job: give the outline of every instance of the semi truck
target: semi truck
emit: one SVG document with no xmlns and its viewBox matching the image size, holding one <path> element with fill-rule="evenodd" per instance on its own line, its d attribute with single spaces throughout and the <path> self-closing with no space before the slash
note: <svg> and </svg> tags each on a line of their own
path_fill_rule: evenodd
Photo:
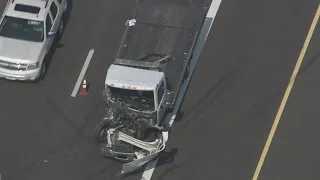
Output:
<svg viewBox="0 0 320 180">
<path fill-rule="evenodd" d="M 118 52 L 113 63 L 108 67 L 105 82 L 105 86 L 103 95 L 106 102 L 106 113 L 102 121 L 95 127 L 94 134 L 95 141 L 99 146 L 103 155 L 110 158 L 125 162 L 121 174 L 132 172 L 155 158 L 165 149 L 169 134 L 169 130 L 179 111 L 181 104 L 178 97 L 184 96 L 185 92 L 180 91 L 182 86 L 189 84 L 190 64 L 197 39 L 201 28 L 204 21 L 210 4 L 209 0 L 135 0 L 129 17 L 125 24 L 125 28 Z"/>
</svg>

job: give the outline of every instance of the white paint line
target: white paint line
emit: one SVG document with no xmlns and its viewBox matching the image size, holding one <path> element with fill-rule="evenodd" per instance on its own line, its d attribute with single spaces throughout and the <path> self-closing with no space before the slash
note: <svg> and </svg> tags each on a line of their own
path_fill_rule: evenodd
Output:
<svg viewBox="0 0 320 180">
<path fill-rule="evenodd" d="M 76 97 L 77 94 L 80 86 L 81 84 L 87 69 L 89 65 L 91 60 L 94 53 L 94 49 L 91 49 L 88 54 L 84 64 L 81 71 L 77 81 L 72 92 L 71 97 Z"/>
<path fill-rule="evenodd" d="M 202 49 L 204 45 L 210 31 L 215 18 L 219 8 L 222 1 L 223 0 L 213 0 L 208 11 L 207 16 L 206 15 L 207 20 L 211 20 L 210 24 L 209 25 L 206 29 L 201 29 L 200 36 L 199 34 L 199 39 L 197 43 L 194 51 L 198 51 L 194 53 L 194 62 L 191 66 L 190 64 L 190 70 L 192 73 L 190 73 L 188 79 L 190 79 L 192 75 L 194 70 Z M 152 161 L 147 164 L 144 172 L 142 175 L 142 176 L 141 180 L 151 180 L 153 173 L 156 167 L 156 165 L 159 159 L 157 157 L 156 159 Z M 170 123 L 169 121 L 170 126 L 172 125 L 175 119 L 175 116 L 171 118 Z M 185 88 L 180 88 L 185 90 L 182 91 L 186 91 L 188 83 Z M 202 37 L 202 40 L 199 40 L 201 39 Z"/>
<path fill-rule="evenodd" d="M 223 0 L 213 0 L 211 4 L 207 14 L 207 18 L 211 18 L 212 20 L 212 21 L 209 27 L 209 31 L 208 34 L 207 34 L 205 39 L 207 39 L 207 35 L 208 36 L 214 20 L 216 16 L 222 1 Z"/>
<path fill-rule="evenodd" d="M 170 128 L 171 127 L 176 117 L 176 115 L 173 115 L 170 120 L 169 123 Z"/>
<path fill-rule="evenodd" d="M 155 167 L 159 159 L 157 158 L 155 159 L 154 160 L 149 162 L 146 166 L 145 170 L 142 176 L 142 180 L 150 180 L 155 169 Z"/>
<path fill-rule="evenodd" d="M 221 4 L 222 0 L 213 0 L 210 6 L 206 17 L 209 17 L 215 19 L 216 16 L 219 8 Z"/>
</svg>

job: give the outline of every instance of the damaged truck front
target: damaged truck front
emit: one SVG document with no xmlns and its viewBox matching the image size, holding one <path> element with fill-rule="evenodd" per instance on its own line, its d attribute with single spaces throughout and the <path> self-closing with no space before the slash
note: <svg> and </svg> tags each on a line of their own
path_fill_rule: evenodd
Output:
<svg viewBox="0 0 320 180">
<path fill-rule="evenodd" d="M 180 92 L 181 86 L 188 85 L 187 78 L 189 76 L 190 64 L 194 47 L 207 12 L 208 0 L 193 0 L 189 1 L 181 0 L 136 0 L 129 18 L 126 24 L 126 28 L 121 42 L 119 50 L 114 62 L 108 69 L 105 81 L 105 89 L 104 94 L 107 106 L 107 112 L 104 119 L 96 126 L 95 133 L 95 142 L 100 145 L 102 154 L 108 157 L 125 162 L 122 173 L 130 172 L 142 166 L 146 163 L 158 156 L 160 152 L 164 150 L 168 139 L 168 131 L 179 109 L 181 102 L 176 101 L 178 96 L 184 96 L 184 92 Z"/>
<path fill-rule="evenodd" d="M 172 108 L 172 102 L 173 94 L 168 90 L 165 75 L 163 72 L 132 67 L 132 61 L 128 60 L 118 59 L 114 64 L 109 67 L 105 82 L 105 99 L 107 103 L 107 113 L 103 121 L 98 124 L 95 130 L 96 142 L 101 145 L 101 151 L 105 156 L 129 163 L 125 164 L 123 173 L 130 172 L 156 157 L 165 147 L 165 143 L 169 132 L 163 126 L 162 121 L 167 112 Z M 158 65 L 165 61 L 170 60 L 170 56 L 164 56 L 153 62 L 153 65 Z M 146 67 L 147 66 L 135 62 L 136 66 Z"/>
</svg>

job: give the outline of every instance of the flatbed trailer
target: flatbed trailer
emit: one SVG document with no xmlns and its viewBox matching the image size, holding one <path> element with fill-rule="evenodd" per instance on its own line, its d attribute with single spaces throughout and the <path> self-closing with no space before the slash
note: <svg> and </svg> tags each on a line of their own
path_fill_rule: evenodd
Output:
<svg viewBox="0 0 320 180">
<path fill-rule="evenodd" d="M 189 64 L 192 57 L 193 50 L 206 15 L 208 7 L 210 1 L 206 0 L 136 0 L 132 9 L 131 13 L 127 22 L 125 32 L 122 39 L 120 47 L 117 54 L 115 64 L 121 64 L 119 60 L 126 60 L 152 62 L 155 60 L 154 56 L 143 58 L 149 55 L 169 55 L 173 60 L 166 61 L 161 70 L 166 74 L 168 84 L 171 90 L 174 94 L 173 102 L 175 102 L 180 87 L 185 77 L 187 77 L 189 69 Z M 143 64 L 139 63 L 136 67 L 143 68 Z"/>
<path fill-rule="evenodd" d="M 110 108 L 106 111 L 110 113 L 96 126 L 95 133 L 96 140 L 101 146 L 101 151 L 104 155 L 127 163 L 123 165 L 123 169 L 121 174 L 131 172 L 158 156 L 160 152 L 164 150 L 168 139 L 168 135 L 171 124 L 168 122 L 175 119 L 180 107 L 181 102 L 176 100 L 184 96 L 184 92 L 180 92 L 180 88 L 184 85 L 188 85 L 187 79 L 194 49 L 203 23 L 205 19 L 211 0 L 136 0 L 126 23 L 126 27 L 114 62 L 109 68 L 107 74 L 105 83 L 106 89 L 106 99 Z M 134 105 L 127 102 L 124 103 L 128 105 L 125 109 L 121 105 L 117 105 L 119 98 L 123 104 L 125 98 L 146 98 L 139 95 L 132 96 L 128 94 L 151 93 L 155 109 L 148 112 L 137 109 L 133 110 Z M 154 140 L 146 139 L 134 134 L 137 132 L 145 132 L 151 128 L 155 128 L 162 135 Z M 124 98 L 115 95 L 117 90 L 121 91 Z M 162 85 L 164 88 L 165 92 L 160 93 Z M 108 139 L 108 141 L 103 141 L 100 139 Z M 124 96 L 123 92 L 128 92 Z M 133 128 L 132 124 L 136 124 Z"/>
</svg>

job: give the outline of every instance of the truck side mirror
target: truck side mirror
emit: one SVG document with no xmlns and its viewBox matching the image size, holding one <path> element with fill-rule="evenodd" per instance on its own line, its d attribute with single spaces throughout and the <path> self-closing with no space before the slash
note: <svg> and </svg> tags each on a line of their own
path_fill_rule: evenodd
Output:
<svg viewBox="0 0 320 180">
<path fill-rule="evenodd" d="M 49 38 L 55 36 L 57 33 L 57 31 L 50 31 L 47 36 Z"/>
</svg>

